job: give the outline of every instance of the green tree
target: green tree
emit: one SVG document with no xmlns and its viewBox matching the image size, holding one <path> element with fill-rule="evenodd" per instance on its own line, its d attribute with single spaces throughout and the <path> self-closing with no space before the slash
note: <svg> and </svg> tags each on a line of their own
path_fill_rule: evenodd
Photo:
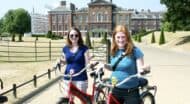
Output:
<svg viewBox="0 0 190 104">
<path fill-rule="evenodd" d="M 2 34 L 4 30 L 2 29 L 4 28 L 3 25 L 3 18 L 1 18 L 0 21 L 0 37 L 1 35 Z"/>
<path fill-rule="evenodd" d="M 165 44 L 165 38 L 164 33 L 164 29 L 162 27 L 161 32 L 159 41 L 159 45 Z"/>
<path fill-rule="evenodd" d="M 107 32 L 104 32 L 102 33 L 103 35 L 101 42 L 105 44 L 106 44 L 107 40 Z"/>
<path fill-rule="evenodd" d="M 86 37 L 86 41 L 85 41 L 87 46 L 89 46 L 87 47 L 91 49 L 92 48 L 91 44 L 90 35 L 89 37 L 89 32 L 87 30 Z"/>
<path fill-rule="evenodd" d="M 163 3 L 167 8 L 167 12 L 165 13 L 163 18 L 163 22 L 166 22 L 170 23 L 171 27 L 171 29 L 174 33 L 177 30 L 190 30 L 190 28 L 187 27 L 190 27 L 190 1 L 188 0 L 162 0 L 160 1 L 162 5 Z"/>
<path fill-rule="evenodd" d="M 154 32 L 152 32 L 151 43 L 155 43 L 156 41 L 155 42 L 155 37 Z"/>
<path fill-rule="evenodd" d="M 163 27 L 165 31 L 171 32 L 172 30 L 172 24 L 168 22 L 164 22 L 163 26 L 162 24 L 162 29 Z"/>
<path fill-rule="evenodd" d="M 15 11 L 15 17 L 14 22 L 16 26 L 16 33 L 20 34 L 19 35 L 19 41 L 22 41 L 22 35 L 23 37 L 24 33 L 29 32 L 31 32 L 31 18 L 28 12 L 25 10 L 21 8 L 17 9 Z"/>
<path fill-rule="evenodd" d="M 4 29 L 4 31 L 10 33 L 12 37 L 12 41 L 15 41 L 15 35 L 16 29 L 16 25 L 14 21 L 15 17 L 14 10 L 10 10 L 5 14 L 3 23 Z"/>
<path fill-rule="evenodd" d="M 52 31 L 48 31 L 47 35 L 45 36 L 48 38 L 52 38 Z"/>
<path fill-rule="evenodd" d="M 141 34 L 138 34 L 137 37 L 137 41 L 139 42 L 143 41 L 141 39 Z"/>
<path fill-rule="evenodd" d="M 135 41 L 137 41 L 138 35 L 139 34 L 135 34 L 132 36 Z"/>
</svg>

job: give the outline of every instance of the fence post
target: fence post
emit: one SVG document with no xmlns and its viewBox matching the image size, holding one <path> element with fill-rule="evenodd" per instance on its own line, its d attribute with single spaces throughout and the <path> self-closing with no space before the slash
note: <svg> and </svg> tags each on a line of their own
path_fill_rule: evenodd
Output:
<svg viewBox="0 0 190 104">
<path fill-rule="evenodd" d="M 92 51 L 94 57 L 94 53 L 95 43 L 93 38 L 93 46 Z"/>
<path fill-rule="evenodd" d="M 51 71 L 52 70 L 48 69 L 48 78 L 51 79 Z"/>
<path fill-rule="evenodd" d="M 37 41 L 35 39 L 35 61 L 37 61 L 37 42 L 36 44 Z"/>
<path fill-rule="evenodd" d="M 37 76 L 35 75 L 33 77 L 34 85 L 35 89 L 37 86 Z"/>
<path fill-rule="evenodd" d="M 3 89 L 3 82 L 1 78 L 0 77 L 1 89 Z"/>
<path fill-rule="evenodd" d="M 9 44 L 9 39 L 8 41 L 8 61 L 10 61 L 10 51 L 9 53 L 10 49 Z"/>
<path fill-rule="evenodd" d="M 111 43 L 109 39 L 107 39 L 107 56 L 106 54 L 107 58 L 106 57 L 107 61 L 106 59 L 107 63 L 110 63 L 110 51 Z"/>
<path fill-rule="evenodd" d="M 51 60 L 51 39 L 49 42 L 49 60 Z"/>
<path fill-rule="evenodd" d="M 13 84 L 13 94 L 16 99 L 17 97 L 17 91 L 16 84 Z"/>
</svg>

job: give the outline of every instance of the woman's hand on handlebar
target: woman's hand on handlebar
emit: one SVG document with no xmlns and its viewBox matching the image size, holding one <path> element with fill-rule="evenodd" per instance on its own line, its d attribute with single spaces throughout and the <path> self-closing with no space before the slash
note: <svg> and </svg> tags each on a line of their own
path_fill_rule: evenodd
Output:
<svg viewBox="0 0 190 104">
<path fill-rule="evenodd" d="M 112 71 L 112 68 L 110 64 L 100 63 L 97 68 L 99 69 L 103 68 L 101 69 L 106 69 Z"/>
<path fill-rule="evenodd" d="M 150 73 L 150 69 L 151 69 L 150 65 L 143 65 L 145 66 L 141 67 L 140 74 L 143 75 Z"/>
<path fill-rule="evenodd" d="M 150 68 L 151 69 L 150 65 L 145 65 L 140 67 L 140 72 L 145 71 L 150 72 Z"/>
<path fill-rule="evenodd" d="M 74 74 L 74 69 L 70 69 L 69 74 L 72 75 Z"/>
</svg>

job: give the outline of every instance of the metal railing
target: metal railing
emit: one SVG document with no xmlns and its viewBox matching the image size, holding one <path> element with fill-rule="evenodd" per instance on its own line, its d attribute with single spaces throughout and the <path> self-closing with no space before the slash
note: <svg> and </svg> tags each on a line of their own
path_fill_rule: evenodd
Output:
<svg viewBox="0 0 190 104">
<path fill-rule="evenodd" d="M 51 79 L 51 72 L 55 71 L 57 69 L 51 69 L 53 70 L 48 69 L 48 72 L 42 74 L 38 76 L 34 75 L 33 77 L 34 78 L 30 80 L 18 85 L 14 84 L 13 83 L 13 87 L 10 89 L 6 91 L 1 93 L 0 95 L 4 95 L 10 92 L 13 92 L 14 97 L 17 98 L 17 89 L 26 85 L 33 82 L 34 87 L 36 88 L 37 86 L 37 79 L 38 79 L 46 75 L 48 75 L 48 79 Z"/>
</svg>

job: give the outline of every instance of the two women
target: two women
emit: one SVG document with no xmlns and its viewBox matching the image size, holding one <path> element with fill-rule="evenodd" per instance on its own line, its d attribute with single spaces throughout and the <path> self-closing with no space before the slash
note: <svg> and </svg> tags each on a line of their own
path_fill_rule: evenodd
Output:
<svg viewBox="0 0 190 104">
<path fill-rule="evenodd" d="M 128 77 L 135 74 L 140 70 L 145 70 L 150 69 L 150 66 L 148 66 L 144 65 L 143 52 L 137 47 L 133 44 L 132 40 L 128 31 L 127 27 L 122 25 L 118 25 L 114 30 L 112 36 L 111 61 L 110 59 L 111 65 L 111 67 L 106 67 L 113 71 L 111 75 L 111 79 L 117 79 L 118 81 L 119 82 Z M 78 73 L 81 69 L 85 67 L 89 60 L 89 54 L 88 49 L 83 43 L 83 42 L 80 31 L 78 29 L 74 28 L 72 28 L 67 37 L 67 44 L 63 49 L 63 56 L 67 64 L 65 72 L 65 74 L 68 74 L 72 69 L 73 73 Z M 132 79 L 121 85 L 113 89 L 113 94 L 118 100 L 122 104 L 140 104 L 140 97 L 139 92 L 137 88 L 139 84 L 139 79 L 137 78 L 132 78 Z M 79 88 L 83 91 L 86 92 L 87 86 L 87 76 L 86 72 L 85 72 L 78 76 L 73 78 L 74 82 L 78 88 Z M 69 80 L 65 78 L 63 78 L 67 81 Z M 123 57 L 120 59 L 121 55 Z"/>
</svg>

